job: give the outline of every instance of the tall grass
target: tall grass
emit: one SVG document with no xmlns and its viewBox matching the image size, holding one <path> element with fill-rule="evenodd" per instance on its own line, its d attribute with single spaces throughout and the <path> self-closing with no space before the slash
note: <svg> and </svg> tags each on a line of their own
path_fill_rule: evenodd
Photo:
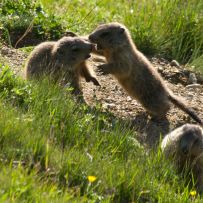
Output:
<svg viewBox="0 0 203 203">
<path fill-rule="evenodd" d="M 46 79 L 40 82 L 27 82 L 14 75 L 9 67 L 4 67 L 0 63 L 0 173 L 0 202 L 7 202 L 178 202 L 201 202 L 199 195 L 191 196 L 190 191 L 195 186 L 188 187 L 184 177 L 177 175 L 172 165 L 165 160 L 159 149 L 152 151 L 143 148 L 136 139 L 136 132 L 129 128 L 127 122 L 120 121 L 109 113 L 102 113 L 99 108 L 90 108 L 83 104 L 79 104 L 72 98 L 69 87 L 62 88 Z M 157 54 L 182 61 L 183 63 L 191 62 L 202 67 L 202 45 L 203 41 L 202 34 L 202 16 L 203 2 L 195 0 L 185 1 L 178 0 L 166 1 L 162 0 L 156 1 L 127 1 L 119 0 L 115 2 L 106 0 L 96 1 L 62 0 L 58 1 L 48 0 L 41 0 L 45 10 L 60 17 L 61 22 L 65 27 L 82 35 L 90 33 L 100 22 L 118 21 L 124 23 L 130 30 L 137 47 L 147 54 Z M 88 178 L 93 175 L 93 180 Z"/>
<path fill-rule="evenodd" d="M 100 23 L 105 23 L 113 21 L 117 21 L 125 24 L 130 29 L 133 38 L 138 48 L 146 54 L 158 54 L 169 59 L 175 59 L 183 63 L 187 63 L 194 62 L 198 57 L 201 62 L 196 64 L 202 68 L 203 60 L 202 62 L 203 46 L 203 16 L 202 12 L 203 8 L 203 2 L 198 0 L 191 0 L 187 1 L 179 0 L 173 0 L 169 1 L 163 0 L 153 0 L 147 1 L 143 0 L 137 1 L 125 1 L 121 0 L 115 1 L 109 1 L 105 0 L 97 1 L 88 1 L 86 0 L 82 1 L 72 0 L 74 1 L 64 0 L 57 1 L 50 0 L 46 1 L 42 0 L 45 9 L 52 13 L 60 15 L 63 19 L 68 29 L 76 31 L 80 34 L 87 34 L 93 31 L 94 28 Z"/>
<path fill-rule="evenodd" d="M 163 0 L 151 0 L 147 1 L 143 0 L 137 1 L 132 0 L 128 1 L 118 0 L 119 1 L 95 0 L 86 0 L 82 1 L 74 0 L 61 0 L 57 1 L 51 0 L 38 0 L 34 2 L 27 0 L 12 1 L 6 0 L 1 3 L 0 14 L 0 30 L 4 30 L 2 36 L 8 40 L 14 41 L 15 35 L 23 35 L 28 27 L 32 28 L 33 35 L 30 35 L 31 38 L 36 37 L 35 41 L 38 40 L 46 40 L 57 39 L 62 36 L 66 29 L 74 31 L 82 35 L 91 33 L 99 23 L 105 23 L 115 21 L 123 23 L 130 29 L 133 38 L 137 47 L 147 55 L 158 55 L 166 58 L 170 60 L 175 59 L 184 64 L 191 63 L 201 68 L 203 63 L 202 59 L 203 51 L 203 36 L 202 32 L 203 28 L 203 5 L 202 1 L 196 0 L 190 0 L 186 1 L 180 0 L 173 0 L 169 1 Z M 14 35 L 11 40 L 9 35 Z M 35 42 L 30 39 L 30 41 Z"/>
<path fill-rule="evenodd" d="M 1 194 L 0 199 L 3 203 L 7 201 L 20 202 L 101 202 L 184 202 L 188 201 L 199 202 L 199 197 L 190 197 L 188 188 L 183 179 L 177 176 L 172 166 L 167 162 L 159 151 L 152 151 L 144 150 L 136 140 L 136 134 L 127 127 L 127 123 L 119 121 L 108 114 L 100 112 L 99 109 L 91 109 L 85 105 L 78 105 L 72 98 L 70 94 L 70 90 L 66 88 L 63 89 L 47 80 L 37 83 L 29 83 L 17 77 L 7 68 L 3 68 L 0 74 L 0 146 L 0 165 L 1 169 L 0 174 L 1 184 L 0 188 Z M 91 182 L 87 176 L 95 176 L 96 180 Z M 20 91 L 20 100 L 14 98 L 19 98 Z"/>
</svg>

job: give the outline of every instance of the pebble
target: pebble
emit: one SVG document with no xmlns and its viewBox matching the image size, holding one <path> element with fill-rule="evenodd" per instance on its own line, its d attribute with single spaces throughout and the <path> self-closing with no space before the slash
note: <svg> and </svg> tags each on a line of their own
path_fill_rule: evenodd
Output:
<svg viewBox="0 0 203 203">
<path fill-rule="evenodd" d="M 161 71 L 165 70 L 164 69 L 162 66 L 158 66 L 158 70 Z"/>
<path fill-rule="evenodd" d="M 104 109 L 112 108 L 116 107 L 116 105 L 112 103 L 103 103 L 102 106 Z"/>
<path fill-rule="evenodd" d="M 159 64 L 164 66 L 166 64 L 163 62 L 159 62 Z"/>
<path fill-rule="evenodd" d="M 129 95 L 127 98 L 127 101 L 132 101 L 132 99 Z"/>
<path fill-rule="evenodd" d="M 191 84 L 196 84 L 197 83 L 197 79 L 195 73 L 190 73 L 189 76 L 188 83 Z"/>
<path fill-rule="evenodd" d="M 186 88 L 191 89 L 189 88 L 196 89 L 203 88 L 203 86 L 200 84 L 189 84 L 191 85 L 187 85 Z"/>
<path fill-rule="evenodd" d="M 170 64 L 171 66 L 180 67 L 180 65 L 176 60 L 172 60 Z"/>
<path fill-rule="evenodd" d="M 191 99 L 195 96 L 194 95 L 193 93 L 188 93 L 186 97 L 190 100 Z"/>
</svg>

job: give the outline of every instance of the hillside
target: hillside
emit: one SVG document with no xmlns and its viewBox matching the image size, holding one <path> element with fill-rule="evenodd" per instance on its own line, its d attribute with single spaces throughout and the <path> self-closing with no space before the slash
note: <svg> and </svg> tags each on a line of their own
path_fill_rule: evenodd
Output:
<svg viewBox="0 0 203 203">
<path fill-rule="evenodd" d="M 71 90 L 68 86 L 62 87 L 45 79 L 41 81 L 27 81 L 23 79 L 24 65 L 29 54 L 35 45 L 43 41 L 56 40 L 72 31 L 81 35 L 88 35 L 99 23 L 118 21 L 125 24 L 129 29 L 136 45 L 148 58 L 164 79 L 167 85 L 174 93 L 182 98 L 203 120 L 203 61 L 202 14 L 203 4 L 197 0 L 191 0 L 186 3 L 180 0 L 168 1 L 124 1 L 64 0 L 56 1 L 52 0 L 40 1 L 23 0 L 15 1 L 6 0 L 0 3 L 0 169 L 0 202 L 117 202 L 123 203 L 138 202 L 202 202 L 202 197 L 196 192 L 194 180 L 188 178 L 190 174 L 179 174 L 175 169 L 172 163 L 165 159 L 159 147 L 160 142 L 166 133 L 185 123 L 195 123 L 188 115 L 172 105 L 166 121 L 158 122 L 153 121 L 141 105 L 127 94 L 112 76 L 102 76 L 97 71 L 97 65 L 104 63 L 104 58 L 93 54 L 88 61 L 89 65 L 94 69 L 101 86 L 97 87 L 90 83 L 82 82 L 84 97 L 87 104 L 80 104 L 71 94 Z"/>
</svg>

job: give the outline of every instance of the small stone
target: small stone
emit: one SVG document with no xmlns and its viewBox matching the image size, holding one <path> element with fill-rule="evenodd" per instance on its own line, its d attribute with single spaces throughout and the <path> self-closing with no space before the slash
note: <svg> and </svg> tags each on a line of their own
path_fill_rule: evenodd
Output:
<svg viewBox="0 0 203 203">
<path fill-rule="evenodd" d="M 160 65 L 165 65 L 165 63 L 163 62 L 159 62 Z"/>
<path fill-rule="evenodd" d="M 159 71 L 163 71 L 163 67 L 161 66 L 159 66 L 157 67 Z"/>
<path fill-rule="evenodd" d="M 173 66 L 171 69 L 171 72 L 177 74 L 178 73 L 179 75 L 180 72 L 181 71 Z"/>
<path fill-rule="evenodd" d="M 172 60 L 170 64 L 171 66 L 180 67 L 180 65 L 176 60 Z"/>
<path fill-rule="evenodd" d="M 189 93 L 185 96 L 190 100 L 194 97 L 194 94 L 193 93 Z"/>
<path fill-rule="evenodd" d="M 190 73 L 189 76 L 188 83 L 191 84 L 196 84 L 197 83 L 197 79 L 195 74 L 194 73 Z"/>
<path fill-rule="evenodd" d="M 127 98 L 127 101 L 132 101 L 132 99 L 129 95 Z"/>
<path fill-rule="evenodd" d="M 112 103 L 111 103 L 107 105 L 108 107 L 112 108 L 116 107 L 116 105 Z"/>
<path fill-rule="evenodd" d="M 114 89 L 116 91 L 120 90 L 118 89 L 120 88 L 116 85 Z"/>
<path fill-rule="evenodd" d="M 116 105 L 114 104 L 107 103 L 103 103 L 102 106 L 104 109 L 114 108 Z"/>
<path fill-rule="evenodd" d="M 187 85 L 186 88 L 191 89 L 189 88 L 193 89 L 196 89 L 203 88 L 203 86 L 200 84 L 189 84 L 191 85 Z"/>
</svg>

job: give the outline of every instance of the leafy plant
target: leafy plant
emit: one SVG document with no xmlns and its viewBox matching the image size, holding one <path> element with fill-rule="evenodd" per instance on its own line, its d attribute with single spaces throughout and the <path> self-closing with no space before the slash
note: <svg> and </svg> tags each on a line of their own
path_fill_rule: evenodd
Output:
<svg viewBox="0 0 203 203">
<path fill-rule="evenodd" d="M 46 13 L 41 5 L 35 1 L 28 0 L 24 0 L 14 1 L 6 0 L 1 3 L 0 16 L 0 25 L 2 28 L 2 34 L 1 34 L 4 39 L 8 39 L 10 37 L 14 46 L 18 39 L 27 35 L 31 38 L 36 37 L 34 38 L 42 40 L 49 39 L 59 39 L 64 31 L 64 27 L 61 23 L 60 17 L 56 17 L 55 15 Z M 28 45 L 32 45 L 33 41 L 31 41 L 32 43 Z"/>
<path fill-rule="evenodd" d="M 31 88 L 29 84 L 25 84 L 25 83 L 21 78 L 17 79 L 13 72 L 10 70 L 8 66 L 4 67 L 1 64 L 0 67 L 1 70 L 0 75 L 0 97 L 14 104 L 14 105 L 21 106 L 25 104 L 28 105 L 31 100 L 32 100 L 31 95 Z"/>
<path fill-rule="evenodd" d="M 36 82 L 23 81 L 18 77 L 12 74 L 8 67 L 5 68 L 1 67 L 0 82 L 0 172 L 1 190 L 0 200 L 4 202 L 12 200 L 18 202 L 48 202 L 52 201 L 61 202 L 160 202 L 200 202 L 199 196 L 192 190 L 192 200 L 186 182 L 178 176 L 170 163 L 164 159 L 160 150 L 149 151 L 140 145 L 136 138 L 136 133 L 124 123 L 114 118 L 109 119 L 109 115 L 101 112 L 97 109 L 90 109 L 85 105 L 78 105 L 71 96 L 69 89 L 61 87 L 46 80 Z"/>
</svg>

